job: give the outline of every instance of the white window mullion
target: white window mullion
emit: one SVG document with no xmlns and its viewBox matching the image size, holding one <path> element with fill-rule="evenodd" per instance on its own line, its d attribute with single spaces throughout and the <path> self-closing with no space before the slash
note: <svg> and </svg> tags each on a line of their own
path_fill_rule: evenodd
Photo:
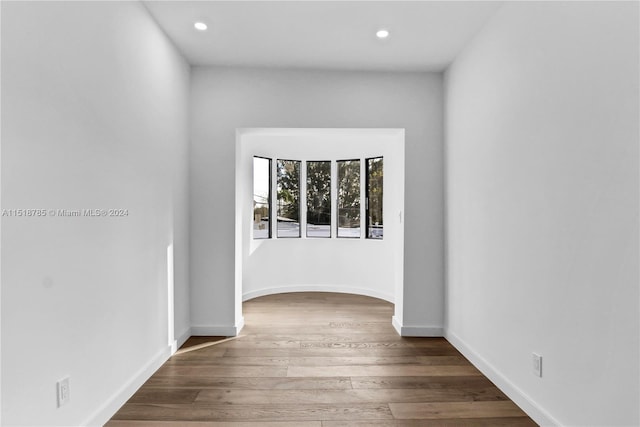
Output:
<svg viewBox="0 0 640 427">
<path fill-rule="evenodd" d="M 366 207 L 366 187 L 365 189 L 366 181 L 366 159 L 361 158 L 360 161 L 360 239 L 364 239 L 366 234 L 366 216 L 367 212 Z"/>
<path fill-rule="evenodd" d="M 337 222 L 338 208 L 338 199 L 337 186 L 338 182 L 337 167 L 337 163 L 334 159 L 331 162 L 331 221 L 331 238 L 337 238 L 337 228 L 338 220 Z"/>
<path fill-rule="evenodd" d="M 301 159 L 300 168 L 300 202 L 299 209 L 300 231 L 300 237 L 306 240 L 307 236 L 307 230 L 306 232 L 307 224 L 307 163 L 305 159 Z"/>
<path fill-rule="evenodd" d="M 272 158 L 271 179 L 272 186 L 271 197 L 271 206 L 272 212 L 271 231 L 271 235 L 273 239 L 278 239 L 277 232 L 278 215 L 277 196 L 277 158 Z"/>
</svg>

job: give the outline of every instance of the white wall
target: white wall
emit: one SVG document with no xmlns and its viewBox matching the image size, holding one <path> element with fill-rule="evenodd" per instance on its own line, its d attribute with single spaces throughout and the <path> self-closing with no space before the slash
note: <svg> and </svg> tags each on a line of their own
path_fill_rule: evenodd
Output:
<svg viewBox="0 0 640 427">
<path fill-rule="evenodd" d="M 2 217 L 2 412 L 4 425 L 101 425 L 169 354 L 167 246 L 175 244 L 175 292 L 177 331 L 189 327 L 186 257 L 186 164 L 189 67 L 138 2 L 2 2 L 2 209 L 128 209 L 128 217 L 110 217 Z M 70 376 L 71 400 L 67 405 L 56 409 L 56 380 Z"/>
<path fill-rule="evenodd" d="M 243 300 L 274 293 L 312 290 L 363 294 L 394 302 L 396 286 L 403 286 L 395 281 L 396 269 L 404 269 L 401 263 L 394 263 L 394 253 L 403 249 L 403 230 L 399 218 L 404 206 L 404 131 L 394 129 L 246 129 L 238 132 L 236 183 L 237 220 L 241 221 L 241 236 L 236 245 L 242 245 L 242 290 Z M 335 223 L 331 225 L 332 238 L 307 238 L 303 224 L 301 238 L 277 238 L 276 221 L 272 221 L 273 239 L 253 239 L 253 155 L 271 158 L 274 187 L 271 206 L 276 206 L 276 159 L 296 159 L 302 161 L 301 221 L 304 225 L 306 214 L 305 167 L 307 160 L 330 160 L 336 175 L 335 160 L 360 158 L 363 170 L 365 158 L 384 156 L 384 236 L 383 240 L 365 239 L 364 220 L 360 239 L 336 238 Z M 336 199 L 335 176 L 332 182 L 332 200 Z M 333 218 L 336 218 L 336 205 L 332 203 Z M 361 208 L 364 212 L 365 203 L 361 201 Z M 366 196 L 362 190 L 361 200 Z M 364 186 L 364 173 L 361 180 Z"/>
<path fill-rule="evenodd" d="M 240 321 L 238 304 L 234 305 L 235 257 L 235 228 L 227 226 L 235 220 L 235 131 L 239 128 L 406 128 L 405 153 L 405 216 L 404 313 L 395 312 L 402 326 L 415 326 L 404 332 L 425 333 L 440 333 L 443 322 L 444 273 L 443 268 L 443 207 L 442 78 L 440 74 L 343 72 L 199 67 L 194 67 L 192 73 L 190 171 L 191 193 L 191 291 L 193 331 L 197 333 L 235 332 Z"/>
<path fill-rule="evenodd" d="M 447 336 L 539 422 L 578 426 L 639 425 L 639 394 L 638 191 L 638 92 L 638 2 L 529 2 L 506 4 L 458 58 L 446 75 L 448 234 Z M 532 375 L 531 352 L 543 355 L 543 378 Z"/>
</svg>

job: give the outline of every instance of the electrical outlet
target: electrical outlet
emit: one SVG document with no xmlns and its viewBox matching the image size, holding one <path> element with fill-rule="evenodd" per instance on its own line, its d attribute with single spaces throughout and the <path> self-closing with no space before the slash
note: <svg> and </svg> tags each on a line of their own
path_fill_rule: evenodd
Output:
<svg viewBox="0 0 640 427">
<path fill-rule="evenodd" d="M 57 382 L 57 406 L 60 407 L 64 405 L 69 402 L 70 396 L 70 392 L 69 377 L 67 377 Z"/>
<path fill-rule="evenodd" d="M 539 376 L 537 377 L 542 377 L 542 356 L 535 353 L 532 353 L 532 366 L 534 375 Z"/>
</svg>

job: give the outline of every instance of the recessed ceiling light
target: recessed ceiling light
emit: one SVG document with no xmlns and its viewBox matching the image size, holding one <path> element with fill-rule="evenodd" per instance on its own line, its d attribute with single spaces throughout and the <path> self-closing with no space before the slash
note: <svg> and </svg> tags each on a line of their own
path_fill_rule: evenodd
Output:
<svg viewBox="0 0 640 427">
<path fill-rule="evenodd" d="M 204 31 L 208 28 L 206 24 L 202 22 L 198 22 L 194 23 L 194 28 L 200 31 Z"/>
<path fill-rule="evenodd" d="M 376 32 L 376 36 L 380 39 L 384 39 L 388 38 L 390 34 L 388 30 L 384 29 L 381 29 Z"/>
</svg>

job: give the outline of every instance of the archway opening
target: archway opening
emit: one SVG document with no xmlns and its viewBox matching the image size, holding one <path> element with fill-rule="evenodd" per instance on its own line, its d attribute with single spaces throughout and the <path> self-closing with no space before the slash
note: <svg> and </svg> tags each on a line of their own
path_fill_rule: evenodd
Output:
<svg viewBox="0 0 640 427">
<path fill-rule="evenodd" d="M 242 302 L 260 296 L 288 292 L 314 291 L 364 295 L 382 299 L 395 304 L 395 317 L 402 318 L 404 247 L 404 129 L 242 129 L 237 131 L 236 162 L 236 272 L 235 295 L 236 326 L 243 326 Z M 254 200 L 254 157 L 269 159 L 274 166 L 279 159 L 295 159 L 302 165 L 312 162 L 331 162 L 332 177 L 337 177 L 340 162 L 348 159 L 360 161 L 363 173 L 362 182 L 365 183 L 364 170 L 368 158 L 384 158 L 384 196 L 382 209 L 384 218 L 384 238 L 376 238 L 365 231 L 352 238 L 340 237 L 337 182 L 332 182 L 332 227 L 335 231 L 325 238 L 318 238 L 305 232 L 306 218 L 303 210 L 299 219 L 300 232 L 296 236 L 278 237 L 278 212 L 274 210 L 277 194 L 271 194 L 271 217 L 269 239 L 263 231 L 260 238 L 254 238 L 255 223 Z M 302 176 L 300 192 L 304 200 L 306 192 L 306 176 Z M 277 167 L 271 167 L 271 182 L 276 182 Z M 363 215 L 369 201 L 363 197 Z M 368 222 L 362 221 L 362 228 L 369 226 Z"/>
</svg>

